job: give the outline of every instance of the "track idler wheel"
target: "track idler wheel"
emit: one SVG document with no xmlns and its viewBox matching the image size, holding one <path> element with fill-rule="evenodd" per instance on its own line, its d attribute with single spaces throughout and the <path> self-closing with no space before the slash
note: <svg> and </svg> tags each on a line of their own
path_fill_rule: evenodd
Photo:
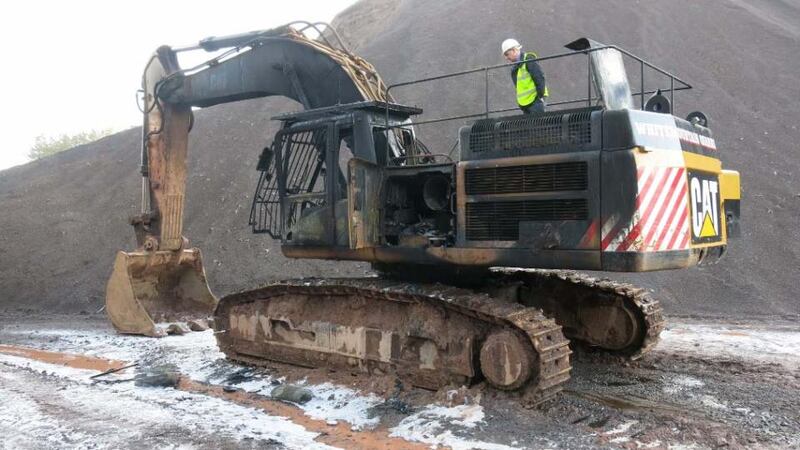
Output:
<svg viewBox="0 0 800 450">
<path fill-rule="evenodd" d="M 623 351 L 636 345 L 637 341 L 641 341 L 644 332 L 634 311 L 622 301 L 618 300 L 612 304 L 604 304 L 594 305 L 588 302 L 576 312 L 577 322 L 580 327 L 577 337 L 590 345 L 594 345 L 610 351 Z"/>
<path fill-rule="evenodd" d="M 480 359 L 481 371 L 489 383 L 496 388 L 504 390 L 514 390 L 524 385 L 534 374 L 537 356 L 531 347 L 528 340 L 509 330 L 503 330 L 492 333 L 484 342 L 480 350 Z"/>
</svg>

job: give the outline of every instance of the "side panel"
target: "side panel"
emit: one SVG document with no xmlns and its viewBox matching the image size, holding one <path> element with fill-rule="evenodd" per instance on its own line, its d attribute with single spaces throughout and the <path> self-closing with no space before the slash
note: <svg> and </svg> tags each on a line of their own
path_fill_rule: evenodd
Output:
<svg viewBox="0 0 800 450">
<path fill-rule="evenodd" d="M 689 248 L 690 239 L 688 223 L 687 176 L 682 154 L 678 151 L 648 152 L 637 148 L 627 151 L 620 151 L 604 154 L 603 161 L 604 183 L 603 188 L 603 221 L 601 247 L 604 252 L 650 252 L 684 250 Z M 627 170 L 618 170 L 628 165 L 635 165 Z M 624 181 L 617 178 L 614 174 L 620 174 Z"/>
<path fill-rule="evenodd" d="M 351 249 L 359 249 L 378 246 L 380 242 L 379 228 L 380 224 L 380 192 L 382 180 L 382 172 L 377 165 L 353 157 L 348 163 L 348 210 L 350 219 L 348 223 Z"/>
<path fill-rule="evenodd" d="M 633 272 L 688 267 L 720 257 L 727 246 L 727 222 L 738 223 L 738 211 L 733 220 L 725 210 L 725 197 L 730 195 L 730 209 L 734 209 L 738 200 L 738 186 L 723 190 L 723 181 L 730 179 L 733 186 L 736 176 L 724 177 L 715 143 L 708 130 L 672 116 L 638 111 L 615 111 L 606 113 L 604 123 L 604 151 L 602 155 L 602 265 L 604 270 Z"/>
<path fill-rule="evenodd" d="M 604 174 L 623 161 L 631 160 L 635 163 L 636 183 L 627 184 L 631 192 L 613 192 L 609 182 L 604 183 L 604 219 L 602 247 L 604 252 L 656 252 L 684 250 L 725 245 L 726 241 L 720 195 L 719 177 L 721 172 L 721 165 L 718 159 L 686 152 L 666 150 L 646 151 L 638 147 L 626 152 L 615 152 L 604 155 Z"/>
</svg>

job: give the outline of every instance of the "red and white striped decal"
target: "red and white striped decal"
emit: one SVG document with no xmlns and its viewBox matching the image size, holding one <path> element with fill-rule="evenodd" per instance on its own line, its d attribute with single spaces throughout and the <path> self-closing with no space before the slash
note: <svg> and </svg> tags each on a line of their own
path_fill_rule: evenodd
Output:
<svg viewBox="0 0 800 450">
<path fill-rule="evenodd" d="M 600 222 L 599 218 L 595 218 L 590 224 L 577 246 L 578 249 L 596 249 L 598 244 L 597 243 L 597 238 L 599 227 Z"/>
<path fill-rule="evenodd" d="M 608 217 L 603 225 L 601 247 L 603 251 L 620 252 L 630 251 L 639 252 L 686 249 L 690 241 L 687 198 L 688 190 L 685 169 L 681 167 L 641 167 L 638 172 L 638 193 L 635 203 L 635 211 L 629 224 L 620 223 L 617 217 Z"/>
</svg>

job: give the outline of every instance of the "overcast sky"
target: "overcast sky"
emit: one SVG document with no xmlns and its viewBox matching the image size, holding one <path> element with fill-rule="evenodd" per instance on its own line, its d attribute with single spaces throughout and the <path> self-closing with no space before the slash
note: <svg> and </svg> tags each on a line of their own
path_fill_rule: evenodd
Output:
<svg viewBox="0 0 800 450">
<path fill-rule="evenodd" d="M 135 94 L 140 85 L 142 68 L 152 52 L 161 44 L 177 46 L 193 43 L 205 37 L 271 28 L 295 20 L 330 22 L 336 14 L 353 4 L 355 0 L 226 1 L 216 2 L 173 0 L 99 1 L 80 0 L 60 1 L 27 0 L 6 4 L 0 17 L 0 36 L 3 47 L 0 68 L 0 85 L 3 93 L 0 114 L 2 141 L 0 148 L 0 170 L 27 162 L 27 154 L 37 135 L 55 136 L 59 134 L 109 128 L 121 130 L 141 124 L 141 116 L 135 104 Z"/>
</svg>

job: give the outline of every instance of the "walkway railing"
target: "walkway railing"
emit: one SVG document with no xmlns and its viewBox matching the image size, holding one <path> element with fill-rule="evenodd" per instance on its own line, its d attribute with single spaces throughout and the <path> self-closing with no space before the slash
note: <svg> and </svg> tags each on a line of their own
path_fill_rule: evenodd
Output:
<svg viewBox="0 0 800 450">
<path fill-rule="evenodd" d="M 670 104 L 674 107 L 675 103 L 674 92 L 682 90 L 687 90 L 693 88 L 690 84 L 671 73 L 615 45 L 605 45 L 598 47 L 590 48 L 541 57 L 535 60 L 539 63 L 561 59 L 574 58 L 585 56 L 587 63 L 587 96 L 554 102 L 548 102 L 548 108 L 584 103 L 591 108 L 593 102 L 600 100 L 599 96 L 593 95 L 593 86 L 591 57 L 592 53 L 610 49 L 618 51 L 622 55 L 637 62 L 639 70 L 639 90 L 631 93 L 633 98 L 639 97 L 640 108 L 644 109 L 646 101 L 645 97 L 657 93 L 669 93 Z M 445 74 L 411 81 L 395 83 L 387 86 L 386 95 L 388 99 L 392 90 L 402 87 L 461 77 L 483 72 L 484 106 L 483 110 L 458 115 L 437 117 L 437 118 L 414 122 L 414 126 L 440 122 L 483 117 L 518 110 L 517 108 L 490 109 L 490 102 L 489 81 L 491 72 L 508 68 L 517 63 L 508 63 Z M 646 68 L 664 76 L 669 79 L 669 87 L 654 89 L 645 89 L 646 83 Z M 389 110 L 387 106 L 386 113 L 386 123 L 389 124 Z M 401 127 L 404 125 L 396 125 L 393 127 Z"/>
</svg>

